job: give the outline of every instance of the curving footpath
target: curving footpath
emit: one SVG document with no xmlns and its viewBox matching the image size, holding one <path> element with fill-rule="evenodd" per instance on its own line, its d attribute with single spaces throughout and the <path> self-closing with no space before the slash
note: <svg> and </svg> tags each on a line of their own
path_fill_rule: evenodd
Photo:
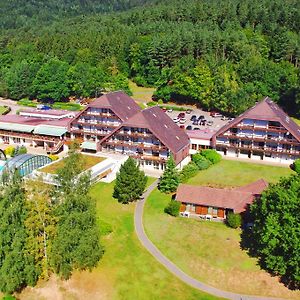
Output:
<svg viewBox="0 0 300 300">
<path fill-rule="evenodd" d="M 233 293 L 226 291 L 221 290 L 208 285 L 197 280 L 188 275 L 179 268 L 159 251 L 157 247 L 150 241 L 145 233 L 143 223 L 143 211 L 145 202 L 150 194 L 157 186 L 158 180 L 157 180 L 152 184 L 151 184 L 147 190 L 143 195 L 142 200 L 138 201 L 136 206 L 134 219 L 135 225 L 135 230 L 139 240 L 142 244 L 154 257 L 160 263 L 175 276 L 185 283 L 193 287 L 194 288 L 215 296 L 235 300 L 278 300 L 281 298 L 277 298 L 254 296 Z"/>
</svg>

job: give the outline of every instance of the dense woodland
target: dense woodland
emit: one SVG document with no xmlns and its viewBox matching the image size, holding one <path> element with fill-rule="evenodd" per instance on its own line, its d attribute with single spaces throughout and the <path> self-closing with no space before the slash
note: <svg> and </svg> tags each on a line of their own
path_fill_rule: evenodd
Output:
<svg viewBox="0 0 300 300">
<path fill-rule="evenodd" d="M 300 38 L 300 2 L 296 0 L 233 0 L 141 1 L 116 1 L 64 1 L 52 0 L 47 2 L 18 0 L 10 1 L 1 0 L 0 37 L 0 95 L 14 99 L 27 97 L 47 102 L 67 99 L 71 96 L 80 97 L 91 97 L 99 95 L 103 91 L 122 89 L 130 93 L 128 86 L 128 78 L 132 79 L 139 85 L 157 87 L 155 98 L 167 101 L 188 102 L 195 103 L 207 109 L 215 109 L 235 115 L 243 111 L 264 96 L 269 96 L 295 115 L 300 113 L 299 76 Z"/>
</svg>

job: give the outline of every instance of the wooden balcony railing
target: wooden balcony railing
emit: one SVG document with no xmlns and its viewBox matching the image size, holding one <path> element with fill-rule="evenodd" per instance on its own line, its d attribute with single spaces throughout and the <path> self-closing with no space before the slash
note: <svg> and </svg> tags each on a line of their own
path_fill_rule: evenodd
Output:
<svg viewBox="0 0 300 300">
<path fill-rule="evenodd" d="M 34 141 L 39 141 L 52 142 L 57 143 L 61 141 L 61 139 L 57 138 L 50 137 L 46 136 L 36 135 L 34 134 L 20 133 L 12 131 L 0 131 L 0 136 L 5 136 L 15 138 L 21 138 L 30 139 Z"/>
<path fill-rule="evenodd" d="M 162 145 L 158 145 L 152 144 L 148 145 L 148 144 L 136 142 L 132 142 L 115 140 L 114 141 L 110 140 L 111 141 L 106 141 L 105 144 L 109 145 L 118 146 L 122 146 L 126 147 L 133 148 L 147 149 L 157 151 L 167 151 L 168 149 L 166 146 Z"/>
<path fill-rule="evenodd" d="M 283 128 L 285 127 L 269 126 L 260 126 L 250 125 L 242 124 L 238 124 L 234 127 L 232 128 L 246 129 L 259 131 L 280 132 L 287 132 L 287 129 Z"/>
</svg>

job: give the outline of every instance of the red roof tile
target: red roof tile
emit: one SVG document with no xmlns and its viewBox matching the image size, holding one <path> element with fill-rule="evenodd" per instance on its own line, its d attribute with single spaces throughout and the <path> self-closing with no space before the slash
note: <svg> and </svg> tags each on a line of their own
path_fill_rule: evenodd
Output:
<svg viewBox="0 0 300 300">
<path fill-rule="evenodd" d="M 126 121 L 137 113 L 141 111 L 141 109 L 139 106 L 133 99 L 123 92 L 119 91 L 115 92 L 112 92 L 104 95 L 96 99 L 92 102 L 90 103 L 88 107 L 103 108 L 108 108 L 112 110 L 122 121 Z"/>
<path fill-rule="evenodd" d="M 300 127 L 276 104 L 268 97 L 265 97 L 262 101 L 258 103 L 254 106 L 246 111 L 235 119 L 224 126 L 217 132 L 215 136 L 223 133 L 233 126 L 237 124 L 244 119 L 252 119 L 261 120 L 276 121 L 281 123 L 300 143 Z"/>
<path fill-rule="evenodd" d="M 268 184 L 263 180 L 259 180 L 246 186 L 233 189 L 223 188 L 225 189 L 207 187 L 201 186 L 195 186 L 183 184 L 180 184 L 177 190 L 176 195 L 176 200 L 180 202 L 187 203 L 195 204 L 214 207 L 225 208 L 234 210 L 234 212 L 239 213 L 244 211 L 248 205 L 252 203 L 257 195 L 259 195 L 267 188 Z"/>
</svg>

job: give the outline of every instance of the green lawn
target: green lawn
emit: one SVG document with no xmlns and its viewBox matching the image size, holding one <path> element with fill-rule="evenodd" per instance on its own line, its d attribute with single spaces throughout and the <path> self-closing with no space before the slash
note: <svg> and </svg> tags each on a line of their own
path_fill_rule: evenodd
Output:
<svg viewBox="0 0 300 300">
<path fill-rule="evenodd" d="M 222 187 L 229 186 L 241 186 L 255 181 L 262 178 L 269 182 L 274 182 L 278 181 L 280 177 L 289 175 L 294 172 L 288 167 L 281 167 L 243 162 L 228 160 L 223 160 L 217 164 L 210 167 L 209 169 L 201 171 L 194 177 L 190 179 L 187 183 L 193 185 L 202 185 Z"/>
<path fill-rule="evenodd" d="M 127 205 L 119 204 L 112 196 L 113 187 L 114 183 L 109 184 L 103 183 L 97 183 L 92 190 L 92 196 L 97 202 L 97 209 L 100 222 L 105 223 L 110 225 L 113 231 L 109 234 L 102 237 L 102 243 L 105 248 L 105 252 L 103 257 L 100 262 L 98 267 L 91 272 L 76 272 L 69 281 L 65 282 L 58 281 L 55 286 L 49 282 L 43 286 L 42 295 L 48 294 L 55 295 L 46 300 L 59 298 L 54 292 L 58 289 L 61 299 L 67 300 L 96 299 L 102 299 L 113 300 L 126 299 L 130 300 L 137 299 L 145 300 L 168 299 L 177 300 L 186 299 L 205 299 L 210 300 L 218 298 L 200 292 L 186 285 L 173 276 L 152 257 L 142 246 L 136 236 L 134 229 L 134 215 L 135 203 Z M 42 299 L 41 294 L 37 294 L 40 289 L 28 289 L 22 295 L 21 300 L 38 300 Z M 154 179 L 150 179 L 149 184 L 153 182 Z"/>
<path fill-rule="evenodd" d="M 133 93 L 132 98 L 139 102 L 148 103 L 146 102 L 152 101 L 152 96 L 155 90 L 155 88 L 143 87 L 137 86 L 133 81 L 129 81 L 129 85 L 130 89 L 132 92 Z M 144 108 L 143 106 L 142 108 Z"/>
<path fill-rule="evenodd" d="M 82 155 L 82 156 L 84 159 L 84 170 L 86 170 L 101 162 L 105 160 L 106 158 L 96 156 L 86 155 Z M 41 172 L 49 173 L 51 174 L 55 174 L 57 170 L 63 167 L 64 167 L 64 159 L 58 161 L 57 162 L 40 169 Z"/>
<path fill-rule="evenodd" d="M 170 200 L 170 196 L 161 193 L 156 189 L 150 196 L 146 203 L 144 215 L 144 224 L 147 235 L 158 248 L 172 261 L 184 271 L 190 275 L 213 286 L 226 290 L 239 293 L 279 297 L 294 299 L 300 299 L 300 292 L 294 292 L 290 291 L 278 282 L 277 278 L 273 277 L 258 267 L 254 258 L 250 258 L 245 251 L 240 250 L 240 230 L 231 229 L 222 223 L 203 221 L 178 217 L 175 218 L 168 215 L 163 212 L 164 208 Z"/>
<path fill-rule="evenodd" d="M 294 118 L 291 118 L 297 123 L 300 127 L 300 119 Z"/>
</svg>

